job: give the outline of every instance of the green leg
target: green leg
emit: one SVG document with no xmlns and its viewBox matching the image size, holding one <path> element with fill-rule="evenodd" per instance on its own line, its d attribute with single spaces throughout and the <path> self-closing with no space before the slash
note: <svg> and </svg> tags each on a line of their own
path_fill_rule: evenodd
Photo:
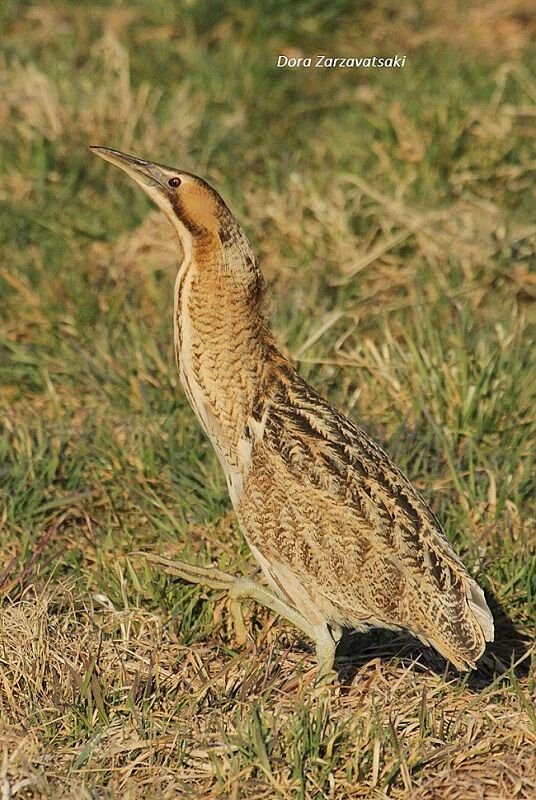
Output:
<svg viewBox="0 0 536 800">
<path fill-rule="evenodd" d="M 313 628 L 298 611 L 283 601 L 270 590 L 248 578 L 229 575 L 215 568 L 205 568 L 197 567 L 181 561 L 174 561 L 154 554 L 140 553 L 148 561 L 164 568 L 166 572 L 175 575 L 188 582 L 202 585 L 209 588 L 227 591 L 231 602 L 231 611 L 239 640 L 245 641 L 247 636 L 240 605 L 241 599 L 249 598 L 270 609 L 297 627 L 308 637 L 315 639 L 315 634 Z"/>
<path fill-rule="evenodd" d="M 203 585 L 209 588 L 228 591 L 231 611 L 238 641 L 243 644 L 247 639 L 247 632 L 244 622 L 240 601 L 248 598 L 268 608 L 295 626 L 307 636 L 315 641 L 315 648 L 318 667 L 318 673 L 315 683 L 319 685 L 325 682 L 333 667 L 336 649 L 343 630 L 338 626 L 324 624 L 315 628 L 293 607 L 282 600 L 273 592 L 249 578 L 232 576 L 215 568 L 205 568 L 197 567 L 181 561 L 174 561 L 154 554 L 140 553 L 150 562 L 163 567 L 165 571 L 191 583 Z"/>
<path fill-rule="evenodd" d="M 342 627 L 325 624 L 314 629 L 314 634 L 316 655 L 318 666 L 318 670 L 315 682 L 317 686 L 328 682 L 328 677 L 333 669 L 337 645 L 342 635 Z"/>
<path fill-rule="evenodd" d="M 229 590 L 229 595 L 231 602 L 239 605 L 239 599 L 249 598 L 266 607 L 273 611 L 301 630 L 304 634 L 311 638 L 314 638 L 314 629 L 299 612 L 294 608 L 280 599 L 275 593 L 250 579 L 246 578 L 235 578 L 234 583 Z"/>
</svg>

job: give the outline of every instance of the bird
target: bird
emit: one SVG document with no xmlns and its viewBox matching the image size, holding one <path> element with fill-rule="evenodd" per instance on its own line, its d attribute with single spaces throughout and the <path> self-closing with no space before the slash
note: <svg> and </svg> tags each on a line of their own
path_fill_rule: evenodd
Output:
<svg viewBox="0 0 536 800">
<path fill-rule="evenodd" d="M 363 632 L 372 627 L 407 631 L 426 645 L 434 648 L 460 672 L 473 669 L 494 635 L 494 621 L 483 592 L 452 547 L 431 508 L 378 443 L 309 385 L 278 347 L 263 312 L 264 281 L 249 240 L 219 193 L 197 175 L 97 145 L 90 150 L 131 176 L 164 213 L 178 236 L 179 265 L 174 287 L 173 331 L 176 362 L 183 390 L 222 467 L 239 526 L 264 578 L 264 582 L 157 556 L 152 557 L 185 580 L 228 591 L 238 634 L 245 635 L 240 603 L 248 597 L 282 616 L 315 643 L 318 682 L 328 678 L 334 667 L 336 648 L 345 628 Z"/>
</svg>

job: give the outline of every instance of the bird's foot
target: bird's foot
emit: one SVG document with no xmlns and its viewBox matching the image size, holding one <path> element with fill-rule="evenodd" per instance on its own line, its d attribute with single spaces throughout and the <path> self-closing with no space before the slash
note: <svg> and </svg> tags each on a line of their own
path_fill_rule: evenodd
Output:
<svg viewBox="0 0 536 800">
<path fill-rule="evenodd" d="M 167 572 L 178 577 L 187 582 L 201 585 L 213 589 L 227 591 L 230 602 L 230 608 L 238 644 L 244 644 L 248 638 L 248 634 L 244 621 L 241 604 L 243 599 L 251 599 L 273 611 L 297 627 L 310 638 L 317 639 L 313 628 L 297 610 L 283 601 L 269 589 L 247 577 L 230 575 L 212 567 L 198 567 L 182 561 L 174 561 L 155 554 L 141 553 L 149 562 L 161 567 Z"/>
<path fill-rule="evenodd" d="M 314 640 L 318 669 L 314 686 L 326 686 L 336 679 L 332 673 L 337 645 L 342 635 L 342 630 L 339 626 L 328 624 L 313 626 L 292 606 L 277 596 L 274 592 L 250 578 L 230 575 L 213 567 L 198 567 L 182 561 L 175 561 L 151 553 L 141 553 L 149 562 L 161 567 L 167 572 L 178 577 L 187 582 L 201 585 L 213 589 L 227 591 L 230 602 L 230 610 L 233 620 L 237 642 L 240 646 L 249 639 L 242 611 L 241 600 L 250 599 L 268 608 L 299 629 L 308 637 Z"/>
<path fill-rule="evenodd" d="M 155 554 L 140 552 L 139 555 L 143 555 L 145 559 L 149 562 L 162 567 L 168 573 L 176 576 L 190 583 L 199 584 L 214 589 L 229 590 L 237 578 L 221 571 L 216 568 L 202 567 L 198 567 L 185 562 L 172 560 Z"/>
<path fill-rule="evenodd" d="M 342 629 L 338 626 L 328 624 L 324 624 L 314 629 L 315 646 L 318 669 L 315 681 L 315 686 L 324 686 L 333 683 L 336 679 L 333 670 L 337 645 L 342 635 Z"/>
</svg>

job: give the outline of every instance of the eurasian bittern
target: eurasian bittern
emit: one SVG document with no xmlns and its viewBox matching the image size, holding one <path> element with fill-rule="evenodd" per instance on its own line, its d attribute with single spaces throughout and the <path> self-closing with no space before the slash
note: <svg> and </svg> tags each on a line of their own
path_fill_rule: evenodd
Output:
<svg viewBox="0 0 536 800">
<path fill-rule="evenodd" d="M 371 626 L 407 630 L 427 645 L 432 645 L 459 669 L 473 668 L 493 635 L 493 619 L 482 592 L 444 536 L 441 526 L 428 505 L 383 450 L 371 438 L 308 385 L 278 349 L 261 312 L 262 278 L 249 242 L 220 195 L 202 179 L 189 173 L 98 146 L 91 150 L 128 173 L 166 214 L 180 240 L 181 260 L 174 291 L 174 349 L 182 386 L 198 419 L 218 455 L 241 530 L 270 587 L 246 578 L 234 578 L 219 571 L 175 562 L 174 571 L 188 581 L 228 589 L 235 602 L 244 597 L 252 598 L 289 620 L 315 642 L 320 678 L 332 670 L 336 646 L 344 627 L 363 630 Z"/>
</svg>

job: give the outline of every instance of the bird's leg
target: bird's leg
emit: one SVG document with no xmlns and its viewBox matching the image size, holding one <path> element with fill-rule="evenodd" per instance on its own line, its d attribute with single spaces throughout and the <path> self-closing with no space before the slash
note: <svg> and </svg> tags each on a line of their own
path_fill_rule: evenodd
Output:
<svg viewBox="0 0 536 800">
<path fill-rule="evenodd" d="M 191 583 L 203 585 L 209 588 L 215 589 L 228 590 L 238 578 L 223 572 L 215 568 L 206 568 L 198 567 L 182 561 L 171 560 L 164 557 L 153 554 L 139 552 L 138 555 L 143 555 L 147 561 L 163 567 L 165 571 Z"/>
<path fill-rule="evenodd" d="M 327 682 L 327 679 L 333 668 L 335 658 L 336 648 L 342 636 L 342 629 L 339 625 L 325 624 L 314 628 L 314 634 L 316 655 L 318 666 L 318 672 L 315 681 L 317 686 Z"/>
<path fill-rule="evenodd" d="M 231 602 L 231 612 L 236 619 L 235 614 L 238 614 L 242 625 L 243 621 L 239 599 L 249 598 L 273 611 L 299 629 L 308 637 L 315 638 L 314 629 L 297 610 L 282 600 L 272 591 L 248 578 L 237 578 L 229 590 L 229 595 Z"/>
<path fill-rule="evenodd" d="M 209 588 L 227 591 L 230 599 L 230 608 L 234 623 L 238 641 L 242 643 L 246 641 L 247 635 L 241 608 L 240 599 L 249 598 L 270 609 L 297 627 L 310 638 L 317 639 L 313 628 L 298 611 L 283 601 L 271 591 L 249 578 L 232 576 L 215 568 L 204 568 L 195 566 L 182 561 L 175 561 L 154 554 L 140 553 L 150 562 L 161 566 L 169 573 L 175 575 L 188 582 L 205 586 Z"/>
<path fill-rule="evenodd" d="M 295 626 L 307 636 L 315 641 L 315 648 L 318 667 L 318 671 L 315 683 L 319 685 L 325 682 L 327 677 L 333 668 L 336 649 L 342 635 L 342 627 L 331 624 L 313 626 L 293 607 L 278 597 L 274 592 L 249 578 L 230 575 L 216 568 L 204 568 L 195 566 L 182 561 L 174 561 L 154 554 L 140 553 L 150 562 L 160 565 L 168 572 L 188 582 L 228 592 L 231 613 L 235 628 L 237 640 L 241 644 L 248 640 L 240 600 L 248 598 L 268 608 Z"/>
</svg>

